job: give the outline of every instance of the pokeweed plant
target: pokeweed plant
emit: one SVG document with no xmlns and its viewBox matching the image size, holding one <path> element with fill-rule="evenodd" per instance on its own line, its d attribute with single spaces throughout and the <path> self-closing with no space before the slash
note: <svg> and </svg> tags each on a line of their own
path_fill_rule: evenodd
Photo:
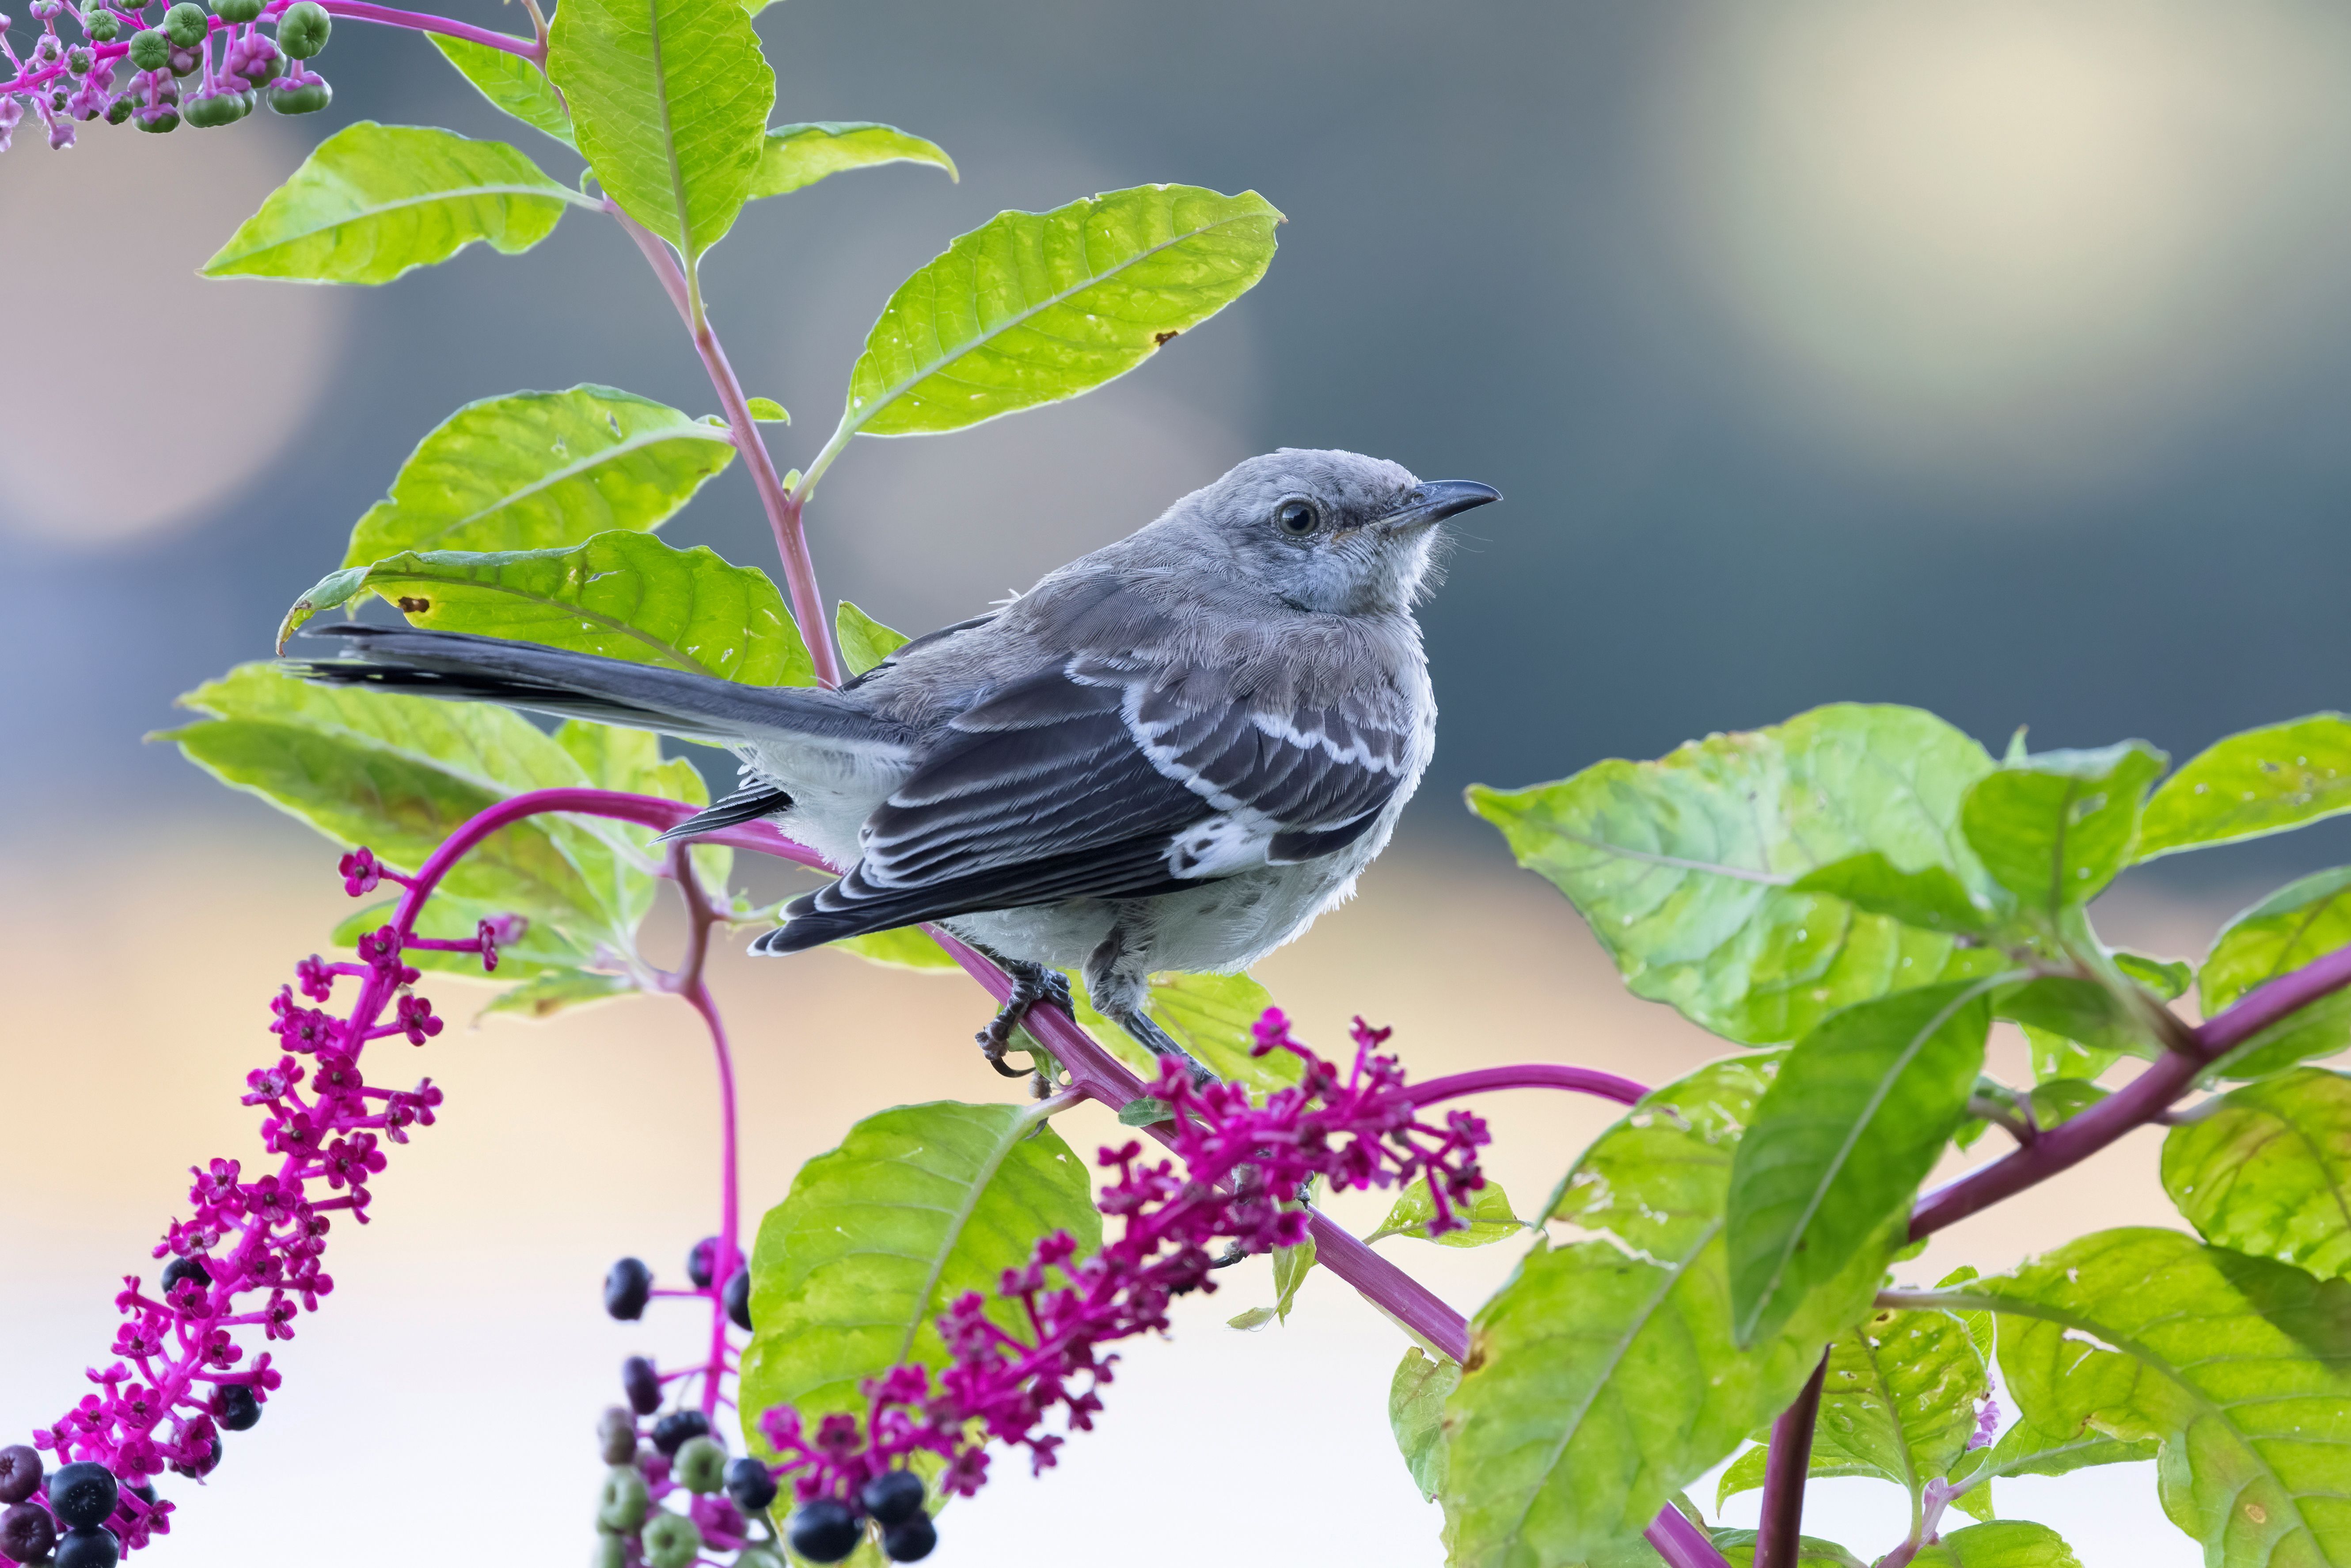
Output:
<svg viewBox="0 0 2351 1568">
<path fill-rule="evenodd" d="M 2318 1063 L 2351 1042 L 2351 867 L 2309 875 L 2230 921 L 2198 964 L 2109 948 L 2086 907 L 2128 865 L 2351 811 L 2351 719 L 2325 714 L 2226 739 L 2175 773 L 2149 745 L 2001 757 L 1922 711 L 1848 705 L 1469 803 L 1583 913 L 1628 982 L 1739 1049 L 1660 1090 L 1570 1064 L 1507 1064 L 1415 1083 L 1360 1019 L 1346 1067 L 1318 1057 L 1246 977 L 1161 977 L 1154 1011 L 1218 1080 L 1147 1060 L 1078 1000 L 1028 1015 L 1032 1103 L 935 1103 L 882 1111 L 810 1162 L 750 1237 L 741 1221 L 731 1048 L 705 971 L 726 929 L 771 916 L 730 885 L 736 852 L 823 862 L 756 821 L 662 850 L 652 840 L 707 802 L 698 772 L 644 734 L 573 720 L 549 732 L 504 709 L 307 685 L 259 662 L 195 688 L 173 740 L 194 763 L 348 845 L 339 873 L 363 907 L 268 1005 L 269 1057 L 245 1079 L 262 1149 L 193 1166 L 188 1203 L 114 1301 L 121 1322 L 79 1403 L 0 1457 L 0 1552 L 18 1563 L 101 1568 L 171 1532 L 166 1472 L 203 1480 L 283 1391 L 268 1349 L 333 1292 L 322 1256 L 336 1222 L 368 1223 L 390 1153 L 442 1112 L 438 1087 L 386 1088 L 383 1056 L 442 1034 L 425 977 L 471 970 L 508 983 L 489 1008 L 536 1019 L 631 993 L 674 995 L 704 1019 L 715 1049 L 721 1129 L 716 1232 L 687 1249 L 682 1286 L 624 1257 L 605 1279 L 605 1308 L 624 1322 L 674 1298 L 707 1315 L 706 1350 L 684 1366 L 630 1356 L 597 1435 L 608 1474 L 583 1531 L 601 1568 L 924 1559 L 940 1504 L 983 1486 L 999 1445 L 1040 1469 L 1106 1411 L 1120 1340 L 1167 1330 L 1169 1303 L 1246 1257 L 1271 1253 L 1278 1300 L 1233 1322 L 1285 1317 L 1308 1268 L 1328 1268 L 1406 1331 L 1389 1406 L 1409 1482 L 1442 1505 L 1447 1560 L 1459 1565 L 1859 1563 L 1864 1554 L 1801 1533 L 1810 1478 L 1870 1476 L 1907 1493 L 1908 1531 L 1868 1553 L 1887 1567 L 2066 1568 L 2076 1557 L 2046 1526 L 1997 1516 L 1994 1481 L 2153 1458 L 2161 1508 L 2220 1566 L 2351 1563 L 2351 1082 Z M 569 183 L 510 144 L 363 120 L 328 138 L 206 265 L 211 275 L 380 285 L 481 241 L 511 255 L 542 243 L 571 207 L 618 224 L 638 246 L 709 376 L 719 413 L 701 418 L 606 386 L 523 392 L 467 405 L 426 435 L 280 629 L 373 602 L 418 624 L 538 642 L 764 685 L 840 683 L 904 640 L 850 603 L 826 613 L 803 525 L 817 484 L 856 436 L 940 434 L 1081 393 L 1125 372 L 1252 287 L 1272 259 L 1279 213 L 1256 194 L 1151 185 L 997 218 L 956 240 L 892 295 L 852 371 L 842 415 L 803 470 L 778 471 L 761 429 L 786 415 L 739 385 L 714 329 L 698 267 L 747 204 L 879 163 L 954 164 L 933 142 L 877 123 L 770 124 L 776 83 L 738 0 L 567 1 L 526 38 L 358 0 L 216 0 L 213 9 L 36 0 L 28 48 L 1 35 L 0 145 L 29 105 L 57 149 L 94 119 L 159 132 L 324 106 L 317 59 L 338 17 L 422 32 L 491 103 L 586 162 Z M 1932 1236 L 2151 1124 L 2167 1126 L 2161 1178 L 2191 1230 L 2106 1229 L 1993 1279 L 1920 1264 Z M 1629 1107 L 1526 1221 L 1478 1166 L 1489 1133 L 1461 1098 L 1518 1087 L 1594 1093 Z M 773 528 L 784 583 L 655 531 L 738 457 Z M 1533 1232 L 1515 1273 L 1468 1320 L 1369 1243 L 1399 1235 L 1480 1246 Z M 1012 981 L 945 932 L 912 930 L 843 944 L 882 965 L 963 969 L 1000 1001 Z M 1101 1191 L 1050 1121 L 1092 1100 L 1137 1134 L 1100 1153 Z M 690 935 L 677 968 L 652 965 L 637 938 L 663 882 L 677 890 Z M 1314 1207 L 1320 1188 L 1396 1188 L 1386 1221 L 1360 1239 Z M 1713 1503 L 1761 1488 L 1761 1529 L 1722 1529 L 1687 1489 L 1719 1469 Z M 2024 1030 L 2032 1082 L 1983 1073 L 1995 1020 Z M 1921 1197 L 1937 1161 L 1989 1135 L 2012 1146 Z"/>
</svg>

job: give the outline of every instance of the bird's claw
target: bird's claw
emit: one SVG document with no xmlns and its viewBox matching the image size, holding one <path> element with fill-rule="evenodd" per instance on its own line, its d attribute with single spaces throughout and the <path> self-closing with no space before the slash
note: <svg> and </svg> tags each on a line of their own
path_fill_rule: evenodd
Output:
<svg viewBox="0 0 2351 1568">
<path fill-rule="evenodd" d="M 1021 1027 L 1030 1009 L 1047 1003 L 1068 1010 L 1072 1001 L 1067 979 L 1058 972 L 1037 966 L 1010 963 L 998 960 L 1013 980 L 1013 987 L 992 1020 L 976 1037 L 986 1061 L 1002 1076 L 1014 1079 L 1029 1076 L 1031 1070 L 1013 1067 L 1004 1061 L 1016 1031 Z"/>
</svg>

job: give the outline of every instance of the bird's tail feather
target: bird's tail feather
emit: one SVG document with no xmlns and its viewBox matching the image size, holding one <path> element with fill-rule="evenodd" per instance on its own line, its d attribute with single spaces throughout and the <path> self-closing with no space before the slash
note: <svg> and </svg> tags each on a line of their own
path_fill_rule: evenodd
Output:
<svg viewBox="0 0 2351 1568">
<path fill-rule="evenodd" d="M 855 697 L 813 687 L 767 687 L 502 638 L 404 628 L 344 625 L 317 628 L 308 634 L 340 638 L 355 658 L 286 661 L 282 667 L 303 678 L 325 684 L 360 685 L 452 700 L 488 700 L 564 716 L 581 717 L 724 745 L 787 735 L 831 741 L 847 750 L 908 751 L 914 737 L 905 727 L 869 713 Z"/>
</svg>

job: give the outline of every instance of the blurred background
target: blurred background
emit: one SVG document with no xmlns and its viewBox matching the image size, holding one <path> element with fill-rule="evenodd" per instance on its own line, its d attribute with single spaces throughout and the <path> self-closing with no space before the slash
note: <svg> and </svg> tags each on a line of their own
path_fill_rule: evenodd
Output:
<svg viewBox="0 0 2351 1568">
<path fill-rule="evenodd" d="M 2183 757 L 2228 731 L 2343 704 L 2351 542 L 2351 15 L 2316 4 L 2150 0 L 1685 0 L 1672 5 L 1079 0 L 788 0 L 759 22 L 782 82 L 776 120 L 880 119 L 939 141 L 964 174 L 884 168 L 752 207 L 705 268 L 715 319 L 749 389 L 796 411 L 777 456 L 804 461 L 828 431 L 862 337 L 897 281 L 986 216 L 1152 180 L 1260 190 L 1290 217 L 1268 279 L 1240 304 L 1101 393 L 951 437 L 856 444 L 810 515 L 827 589 L 910 631 L 968 615 L 1260 449 L 1342 444 L 1501 487 L 1510 504 L 1471 514 L 1425 622 L 1444 717 L 1436 768 L 1363 898 L 1260 973 L 1325 1043 L 1355 1010 L 1391 1021 L 1421 1071 L 1531 1053 L 1665 1079 L 1714 1053 L 1708 1038 L 1624 994 L 1570 911 L 1459 809 L 1465 782 L 1522 783 L 1845 698 L 1929 706 L 1997 747 L 2021 724 L 2041 747 L 2143 736 Z M 263 999 L 339 912 L 322 844 L 141 738 L 194 683 L 252 657 L 427 429 L 468 399 L 595 380 L 705 413 L 709 387 L 631 246 L 579 214 L 526 257 L 469 253 L 377 291 L 198 281 L 193 270 L 327 131 L 364 117 L 510 139 L 567 179 L 569 153 L 495 114 L 417 37 L 345 23 L 323 64 L 338 92 L 327 115 L 161 139 L 90 128 L 62 155 L 26 130 L 0 164 L 0 978 L 9 997 L 0 1047 L 1 1426 L 16 1430 L 69 1404 L 110 1334 L 107 1298 L 177 1206 L 179 1169 L 252 1139 L 233 1088 L 258 1055 Z M 338 1295 L 287 1353 L 289 1399 L 186 1504 L 176 1561 L 292 1562 L 319 1531 L 350 1563 L 573 1559 L 584 1549 L 594 1420 L 619 1355 L 647 1347 L 594 1311 L 596 1281 L 622 1249 L 674 1271 L 711 1206 L 706 1063 L 677 1009 L 647 1003 L 444 1036 L 429 1054 L 451 1110 L 381 1184 L 381 1225 L 337 1239 Z M 1104 1428 L 1037 1487 L 1008 1482 L 951 1514 L 944 1562 L 1046 1563 L 1099 1543 L 1130 1562 L 1434 1563 L 1437 1515 L 1410 1494 L 1382 1414 L 1395 1332 L 1322 1281 L 1288 1327 L 1239 1335 L 1220 1322 L 1267 1294 L 1261 1268 L 1129 1356 Z M 768 1202 L 855 1117 L 893 1101 L 998 1092 L 968 1051 L 978 994 L 824 956 L 721 971 L 747 1061 L 751 1195 Z M 2180 956 L 2261 886 L 2346 856 L 2346 832 L 2325 829 L 2133 873 L 2100 909 L 2108 933 Z M 2165 1224 L 2149 1140 L 1939 1241 L 1919 1270 L 1999 1265 L 2099 1218 Z M 2194 1562 L 2140 1470 L 2114 1470 L 2078 1490 L 2003 1482 L 2003 1511 L 2068 1528 L 2089 1561 Z M 1531 1205 L 1605 1118 L 1553 1103 L 1498 1106 L 1504 1184 Z M 738 465 L 665 532 L 766 565 L 767 535 Z M 1903 1522 L 1864 1482 L 1832 1482 L 1810 1527 L 1874 1556 Z M 1508 1271 L 1507 1248 L 1419 1253 L 1465 1309 Z M 523 29 L 518 10 L 450 0 L 467 20 Z"/>
</svg>

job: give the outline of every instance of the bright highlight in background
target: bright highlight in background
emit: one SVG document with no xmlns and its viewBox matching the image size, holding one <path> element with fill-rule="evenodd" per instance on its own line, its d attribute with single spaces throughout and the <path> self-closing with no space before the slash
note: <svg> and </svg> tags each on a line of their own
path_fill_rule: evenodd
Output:
<svg viewBox="0 0 2351 1568">
<path fill-rule="evenodd" d="M 2351 211 L 2351 19 L 2315 8 L 1985 0 L 1967 5 L 1826 0 L 1811 5 L 1727 7 L 1690 32 L 1685 68 L 1668 98 L 1695 259 L 1813 413 L 1850 444 L 1884 460 L 2044 473 L 2110 466 L 2184 416 L 2207 413 L 2236 386 L 2346 318 L 2346 294 L 2332 254 Z"/>
</svg>

